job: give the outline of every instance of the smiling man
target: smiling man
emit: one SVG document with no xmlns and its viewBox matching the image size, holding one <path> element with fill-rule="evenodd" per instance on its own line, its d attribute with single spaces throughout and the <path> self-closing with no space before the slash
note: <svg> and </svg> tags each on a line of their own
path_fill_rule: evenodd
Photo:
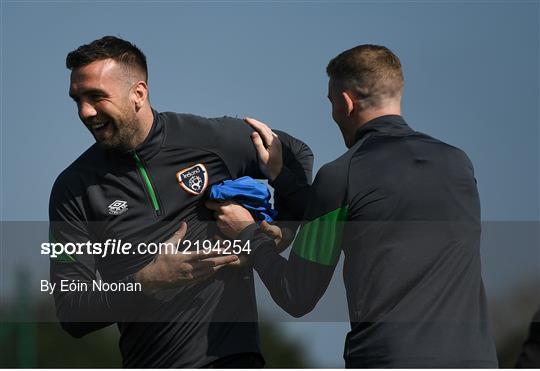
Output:
<svg viewBox="0 0 540 371">
<path fill-rule="evenodd" d="M 107 148 L 122 151 L 128 151 L 134 148 L 145 139 L 151 128 L 153 114 L 150 105 L 146 104 L 148 88 L 147 83 L 147 74 L 143 66 L 144 61 L 142 56 L 128 54 L 117 61 L 113 59 L 104 59 L 85 64 L 81 57 L 75 54 L 71 54 L 71 59 L 68 55 L 67 67 L 72 70 L 69 96 L 76 102 L 80 119 L 90 131 L 98 143 Z"/>
<path fill-rule="evenodd" d="M 213 216 L 203 205 L 209 187 L 226 179 L 233 179 L 243 176 L 263 178 L 250 137 L 251 129 L 241 120 L 230 118 L 209 119 L 192 115 L 152 110 L 148 97 L 148 74 L 145 55 L 129 42 L 110 35 L 80 47 L 67 55 L 66 65 L 71 71 L 70 96 L 75 101 L 80 119 L 97 141 L 59 175 L 52 190 L 50 202 L 51 240 L 60 243 L 100 243 L 112 239 L 137 246 L 165 242 L 175 246 L 184 241 L 201 245 L 214 237 Z M 261 367 L 265 363 L 260 353 L 252 268 L 238 265 L 238 257 L 234 255 L 222 256 L 197 250 L 184 254 L 160 254 L 134 249 L 127 254 L 119 253 L 105 256 L 86 254 L 61 255 L 51 261 L 51 280 L 53 284 L 68 281 L 90 284 L 100 279 L 111 284 L 140 284 L 143 292 L 116 292 L 81 290 L 54 293 L 58 316 L 64 329 L 77 338 L 116 322 L 121 333 L 120 346 L 124 367 Z M 312 153 L 305 144 L 283 133 L 278 133 L 285 147 L 283 160 L 307 185 L 311 177 Z M 277 189 L 278 208 L 284 218 L 289 218 L 294 211 L 282 206 L 290 200 Z"/>
</svg>

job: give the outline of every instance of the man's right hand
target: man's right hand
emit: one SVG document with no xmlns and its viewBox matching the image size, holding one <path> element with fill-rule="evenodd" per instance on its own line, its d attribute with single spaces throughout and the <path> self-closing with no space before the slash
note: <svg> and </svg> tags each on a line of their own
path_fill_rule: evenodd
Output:
<svg viewBox="0 0 540 371">
<path fill-rule="evenodd" d="M 142 284 L 143 292 L 148 295 L 153 295 L 160 290 L 185 284 L 189 284 L 205 280 L 214 274 L 220 269 L 239 260 L 237 255 L 221 255 L 217 252 L 204 253 L 204 251 L 191 251 L 189 255 L 181 252 L 173 253 L 168 251 L 165 253 L 158 254 L 154 260 L 135 274 L 135 281 Z M 187 230 L 187 225 L 183 222 L 177 232 L 168 240 L 164 243 L 169 243 L 176 247 L 180 241 L 184 238 Z"/>
<path fill-rule="evenodd" d="M 264 123 L 252 118 L 244 118 L 244 121 L 252 127 L 256 131 L 250 136 L 253 142 L 258 155 L 260 170 L 267 177 L 269 181 L 273 181 L 280 173 L 283 167 L 282 148 L 281 142 L 277 135 Z"/>
</svg>

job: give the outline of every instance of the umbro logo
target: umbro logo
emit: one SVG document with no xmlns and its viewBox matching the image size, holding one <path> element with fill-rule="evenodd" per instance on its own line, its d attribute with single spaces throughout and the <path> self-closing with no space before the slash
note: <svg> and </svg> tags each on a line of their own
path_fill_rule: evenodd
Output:
<svg viewBox="0 0 540 371">
<path fill-rule="evenodd" d="M 112 215 L 118 215 L 122 214 L 128 210 L 127 202 L 125 201 L 120 200 L 116 200 L 108 206 L 108 213 Z"/>
</svg>

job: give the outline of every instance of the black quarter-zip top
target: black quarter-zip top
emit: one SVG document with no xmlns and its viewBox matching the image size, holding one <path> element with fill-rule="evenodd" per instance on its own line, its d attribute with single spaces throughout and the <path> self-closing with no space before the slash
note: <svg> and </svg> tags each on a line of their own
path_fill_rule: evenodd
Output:
<svg viewBox="0 0 540 371">
<path fill-rule="evenodd" d="M 355 144 L 339 158 L 321 167 L 312 185 L 295 187 L 294 174 L 282 172 L 274 182 L 275 187 L 289 183 L 289 192 L 305 202 L 304 222 L 296 237 L 288 261 L 276 252 L 273 241 L 263 234 L 256 235 L 252 255 L 255 268 L 277 304 L 292 315 L 300 316 L 309 312 L 325 292 L 341 254 L 345 254 L 343 274 L 352 329 L 346 337 L 344 355 L 347 368 L 495 368 L 497 364 L 494 342 L 491 336 L 480 262 L 480 204 L 472 164 L 463 151 L 410 128 L 400 115 L 385 115 L 369 121 L 358 130 Z M 251 238 L 256 229 L 254 224 L 242 232 L 243 238 Z"/>
<path fill-rule="evenodd" d="M 134 244 L 167 241 L 178 229 L 181 222 L 186 222 L 188 227 L 185 239 L 193 242 L 213 239 L 216 229 L 212 226 L 213 214 L 203 206 L 209 187 L 224 180 L 247 176 L 261 178 L 256 152 L 250 138 L 251 128 L 241 120 L 227 117 L 210 119 L 188 114 L 154 111 L 154 120 L 148 137 L 130 154 L 116 154 L 95 143 L 59 175 L 52 189 L 50 202 L 51 238 L 61 243 L 74 242 L 98 242 L 113 239 Z M 55 292 L 57 314 L 64 329 L 77 337 L 116 322 L 121 332 L 120 345 L 124 367 L 181 368 L 201 367 L 225 356 L 242 353 L 260 353 L 252 268 L 224 268 L 209 280 L 179 287 L 154 297 L 148 297 L 141 293 L 119 293 L 98 291 L 78 292 Z M 133 252 L 129 254 L 97 255 L 74 255 L 65 259 L 51 259 L 51 281 L 70 280 L 89 283 L 98 277 L 107 282 L 132 282 L 134 274 L 154 259 L 154 254 Z M 283 148 L 284 162 L 304 184 L 311 183 L 312 152 L 305 144 L 283 132 L 278 132 Z M 282 220 L 292 220 L 301 213 L 284 189 L 274 192 L 275 204 Z M 180 175 L 188 173 L 198 175 L 185 178 Z"/>
</svg>

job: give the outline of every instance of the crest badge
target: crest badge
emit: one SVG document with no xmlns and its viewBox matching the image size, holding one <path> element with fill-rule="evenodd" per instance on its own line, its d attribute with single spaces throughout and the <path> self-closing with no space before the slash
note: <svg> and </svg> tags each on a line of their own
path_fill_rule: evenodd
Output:
<svg viewBox="0 0 540 371">
<path fill-rule="evenodd" d="M 177 180 L 180 186 L 187 192 L 192 195 L 198 195 L 204 192 L 207 186 L 208 182 L 208 174 L 205 166 L 199 163 L 188 168 L 181 170 L 176 174 Z"/>
</svg>

